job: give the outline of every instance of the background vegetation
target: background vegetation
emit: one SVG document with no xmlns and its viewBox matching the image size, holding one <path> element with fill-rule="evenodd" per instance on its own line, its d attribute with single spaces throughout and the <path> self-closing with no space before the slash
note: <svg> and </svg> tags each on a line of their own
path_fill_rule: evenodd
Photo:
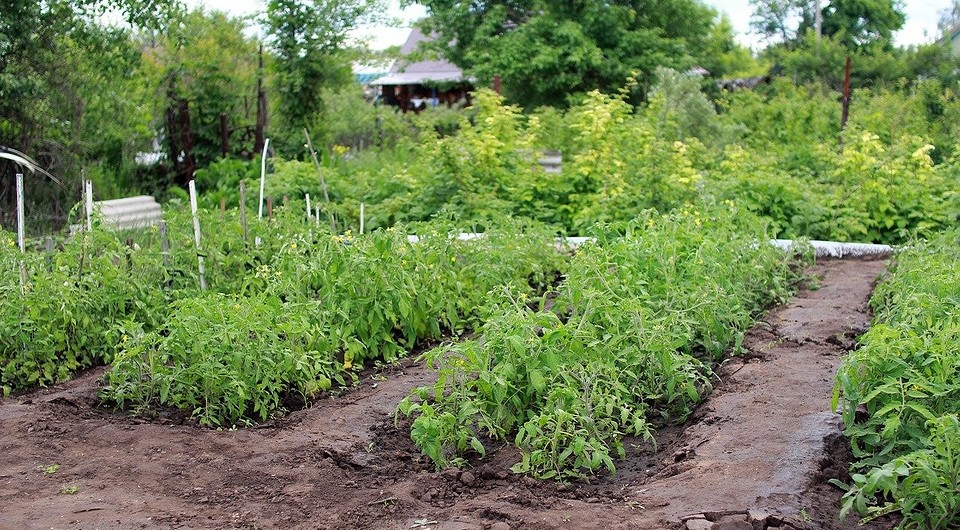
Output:
<svg viewBox="0 0 960 530">
<path fill-rule="evenodd" d="M 437 386 L 417 390 L 398 410 L 413 417 L 412 437 L 440 467 L 481 456 L 491 438 L 519 447 L 518 472 L 565 479 L 614 469 L 624 434 L 647 436 L 659 424 L 683 419 L 709 388 L 710 363 L 737 346 L 753 315 L 788 293 L 797 260 L 760 243 L 773 236 L 909 244 L 873 300 L 877 321 L 839 373 L 836 397 L 857 457 L 843 509 L 871 516 L 898 510 L 909 528 L 955 528 L 960 506 L 956 370 L 957 234 L 960 211 L 960 63 L 946 39 L 924 46 L 896 47 L 890 38 L 905 20 L 894 0 L 830 0 L 818 14 L 809 0 L 754 0 L 754 27 L 769 43 L 756 55 L 736 44 L 730 22 L 697 0 L 585 2 L 421 0 L 429 15 L 420 25 L 438 38 L 419 55 L 444 54 L 479 83 L 470 106 L 406 114 L 374 103 L 351 78 L 350 62 L 377 56 L 348 37 L 357 24 L 383 22 L 381 0 L 269 0 L 257 21 L 187 9 L 174 0 L 14 0 L 0 12 L 0 146 L 21 150 L 59 177 L 58 182 L 27 174 L 28 253 L 20 254 L 13 238 L 15 164 L 0 158 L 0 389 L 6 394 L 63 380 L 79 369 L 112 362 L 101 397 L 114 405 L 149 414 L 164 406 L 182 409 L 204 425 L 230 427 L 264 420 L 335 386 L 349 384 L 364 365 L 394 361 L 429 342 L 475 330 L 477 338 L 426 354 L 441 374 Z M 69 235 L 83 178 L 93 179 L 98 200 L 147 192 L 164 201 L 172 251 L 163 257 L 157 230 L 136 233 L 134 243 L 102 227 Z M 240 210 L 257 208 L 261 148 L 271 138 L 266 189 L 276 214 L 242 229 Z M 201 192 L 203 246 L 193 243 L 184 187 L 193 178 Z M 598 239 L 569 259 L 555 248 L 556 235 L 592 235 Z M 849 121 L 843 122 L 844 62 L 852 61 Z M 561 171 L 547 173 L 538 161 L 547 150 L 562 152 Z M 196 272 L 198 255 L 207 258 L 209 291 L 201 292 Z M 960 21 L 959 3 L 942 15 L 945 35 Z M 317 164 L 304 146 L 305 129 L 317 147 Z M 486 232 L 483 240 L 459 241 L 460 232 Z M 54 252 L 44 252 L 41 236 L 53 236 Z M 483 88 L 501 77 L 502 95 Z"/>
</svg>

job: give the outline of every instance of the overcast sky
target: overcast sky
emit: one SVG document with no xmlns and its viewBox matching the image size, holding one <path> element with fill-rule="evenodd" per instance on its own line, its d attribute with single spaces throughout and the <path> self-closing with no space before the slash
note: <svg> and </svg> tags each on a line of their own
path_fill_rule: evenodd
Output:
<svg viewBox="0 0 960 530">
<path fill-rule="evenodd" d="M 909 45 L 930 42 L 937 37 L 937 22 L 940 11 L 950 6 L 953 0 L 903 0 L 904 8 L 907 18 L 904 28 L 896 34 L 896 42 L 901 45 Z M 755 48 L 763 47 L 759 37 L 749 33 L 749 22 L 752 10 L 748 0 L 704 0 L 707 4 L 712 6 L 719 11 L 728 14 L 738 34 L 738 39 L 742 44 Z M 261 10 L 266 0 L 185 0 L 190 6 L 204 5 L 209 8 L 224 11 L 237 16 L 254 14 Z M 365 32 L 371 39 L 371 45 L 378 48 L 402 44 L 408 33 L 407 29 L 395 28 L 376 28 Z M 422 6 L 412 6 L 403 11 L 399 7 L 399 0 L 391 0 L 391 15 L 412 22 L 426 13 Z"/>
</svg>

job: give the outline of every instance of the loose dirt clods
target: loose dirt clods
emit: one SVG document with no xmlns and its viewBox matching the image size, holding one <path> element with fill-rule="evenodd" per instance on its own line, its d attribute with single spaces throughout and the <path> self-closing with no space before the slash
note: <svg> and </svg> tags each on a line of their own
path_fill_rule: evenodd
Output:
<svg viewBox="0 0 960 530">
<path fill-rule="evenodd" d="M 875 279 L 885 270 L 882 261 L 822 261 L 813 272 L 822 276 L 819 289 L 802 292 L 786 306 L 768 314 L 744 341 L 749 354 L 719 367 L 714 392 L 687 425 L 661 429 L 657 453 L 639 441 L 627 441 L 628 457 L 617 475 L 586 484 L 556 484 L 517 476 L 507 471 L 517 457 L 513 448 L 495 448 L 474 469 L 436 471 L 415 449 L 404 426 L 394 427 L 393 407 L 412 387 L 430 383 L 432 372 L 412 361 L 361 382 L 358 388 L 263 427 L 224 432 L 197 428 L 172 417 L 152 422 L 133 420 L 97 407 L 95 395 L 101 370 L 89 371 L 70 383 L 0 403 L 0 528 L 271 528 L 489 530 L 579 528 L 623 529 L 754 530 L 769 528 L 855 528 L 855 521 L 837 521 L 839 492 L 826 484 L 829 478 L 843 478 L 849 456 L 836 416 L 828 409 L 834 370 L 853 337 L 869 325 L 866 303 Z M 54 475 L 36 471 L 55 462 L 61 466 Z M 872 528 L 891 527 L 889 520 Z M 77 488 L 67 496 L 63 488 Z"/>
</svg>

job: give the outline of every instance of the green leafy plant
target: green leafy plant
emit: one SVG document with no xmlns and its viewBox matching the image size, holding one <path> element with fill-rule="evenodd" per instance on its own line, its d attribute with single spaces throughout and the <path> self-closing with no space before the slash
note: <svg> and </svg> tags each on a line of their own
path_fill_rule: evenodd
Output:
<svg viewBox="0 0 960 530">
<path fill-rule="evenodd" d="M 898 510 L 903 516 L 902 528 L 946 529 L 955 526 L 960 517 L 960 498 L 958 484 L 960 477 L 960 426 L 956 415 L 960 402 L 956 345 L 960 339 L 960 317 L 956 310 L 960 292 L 956 279 L 960 273 L 957 231 L 950 230 L 926 242 L 917 241 L 897 256 L 893 275 L 877 288 L 871 302 L 875 311 L 875 323 L 860 341 L 860 348 L 846 357 L 838 373 L 833 402 L 841 411 L 857 462 L 852 465 L 850 484 L 844 497 L 843 514 L 855 511 L 870 518 Z"/>
<path fill-rule="evenodd" d="M 477 339 L 435 349 L 424 356 L 441 374 L 435 386 L 418 388 L 398 405 L 398 415 L 414 416 L 411 438 L 439 467 L 461 464 L 472 454 L 483 456 L 483 437 L 516 443 L 522 458 L 512 469 L 540 477 L 561 479 L 615 470 L 615 460 L 625 454 L 620 440 L 625 434 L 650 438 L 654 424 L 682 420 L 709 389 L 710 364 L 729 348 L 737 349 L 753 314 L 788 293 L 793 276 L 786 255 L 761 241 L 762 225 L 734 219 L 735 209 L 725 205 L 661 216 L 651 211 L 619 230 L 599 226 L 597 242 L 579 248 L 550 308 L 529 305 L 523 297 L 508 297 L 481 329 Z"/>
</svg>

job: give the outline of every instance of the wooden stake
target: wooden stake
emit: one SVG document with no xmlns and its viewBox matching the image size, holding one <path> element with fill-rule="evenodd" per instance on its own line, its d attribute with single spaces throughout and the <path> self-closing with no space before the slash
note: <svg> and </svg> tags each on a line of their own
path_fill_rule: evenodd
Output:
<svg viewBox="0 0 960 530">
<path fill-rule="evenodd" d="M 48 272 L 52 272 L 53 250 L 54 246 L 52 237 L 47 237 L 45 240 L 45 257 L 46 267 Z"/>
<path fill-rule="evenodd" d="M 172 288 L 172 279 L 169 275 L 170 263 L 171 259 L 169 241 L 167 233 L 167 227 L 165 221 L 160 220 L 159 223 L 159 229 L 161 240 L 161 251 L 164 270 L 168 277 L 165 283 L 167 289 Z"/>
<path fill-rule="evenodd" d="M 324 197 L 325 203 L 329 209 L 330 202 L 329 198 L 328 191 L 322 171 L 308 131 L 305 127 L 303 130 L 307 141 L 307 145 L 319 176 Z M 337 231 L 334 219 L 331 215 L 330 222 L 331 220 L 331 231 L 335 234 Z"/>
<path fill-rule="evenodd" d="M 226 210 L 226 200 L 225 198 L 221 198 L 220 203 L 220 207 L 221 219 L 223 218 Z"/>
<path fill-rule="evenodd" d="M 127 254 L 126 252 L 127 264 L 128 268 L 132 271 L 133 268 L 132 251 L 133 253 L 134 241 L 132 238 L 126 238 Z"/>
<path fill-rule="evenodd" d="M 241 179 L 240 186 L 240 216 L 242 228 L 243 239 L 246 244 L 248 237 L 248 232 L 246 216 L 246 204 L 245 183 Z"/>
<path fill-rule="evenodd" d="M 272 219 L 273 217 L 273 202 L 272 197 L 268 196 L 266 199 L 267 209 L 267 215 L 268 219 Z"/>
<path fill-rule="evenodd" d="M 207 288 L 205 277 L 204 258 L 201 252 L 201 245 L 200 243 L 201 237 L 197 201 L 197 194 L 194 180 L 191 180 L 188 185 L 189 189 L 194 230 L 196 253 L 197 251 L 199 279 L 201 291 Z"/>
<path fill-rule="evenodd" d="M 258 216 L 258 220 L 262 219 L 263 215 L 264 203 L 265 175 L 266 167 L 266 157 L 270 139 L 268 137 L 265 141 L 264 147 L 262 152 L 261 165 L 261 171 Z"/>
<path fill-rule="evenodd" d="M 313 214 L 312 208 L 311 207 L 310 196 L 309 194 L 305 194 L 306 208 L 306 216 L 308 221 L 312 220 Z"/>
<path fill-rule="evenodd" d="M 86 213 L 87 229 L 88 231 L 92 230 L 93 199 L 92 184 L 92 180 L 85 180 L 84 183 L 85 201 Z"/>
<path fill-rule="evenodd" d="M 364 223 L 365 219 L 364 210 L 364 204 L 362 201 L 360 204 L 360 225 L 359 234 L 364 234 Z"/>
</svg>

